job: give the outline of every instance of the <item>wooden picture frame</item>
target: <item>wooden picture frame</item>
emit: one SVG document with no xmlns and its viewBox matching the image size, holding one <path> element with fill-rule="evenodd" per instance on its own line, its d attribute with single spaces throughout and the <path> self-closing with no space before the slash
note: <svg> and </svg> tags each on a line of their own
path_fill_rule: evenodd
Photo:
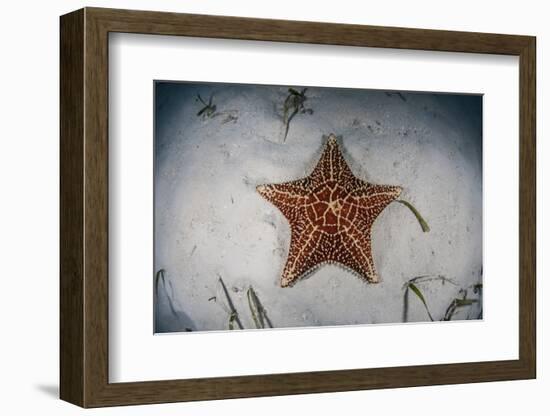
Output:
<svg viewBox="0 0 550 416">
<path fill-rule="evenodd" d="M 61 174 L 60 283 L 60 395 L 62 399 L 83 407 L 92 407 L 327 392 L 536 378 L 536 176 L 535 123 L 536 93 L 535 84 L 536 42 L 534 37 L 523 36 L 336 24 L 92 8 L 85 8 L 60 17 L 60 55 L 61 77 L 60 106 Z M 520 199 L 519 222 L 519 359 L 515 360 L 331 371 L 123 383 L 109 383 L 108 372 L 108 67 L 108 36 L 110 32 L 305 43 L 507 55 L 518 56 L 520 69 L 519 114 Z"/>
</svg>

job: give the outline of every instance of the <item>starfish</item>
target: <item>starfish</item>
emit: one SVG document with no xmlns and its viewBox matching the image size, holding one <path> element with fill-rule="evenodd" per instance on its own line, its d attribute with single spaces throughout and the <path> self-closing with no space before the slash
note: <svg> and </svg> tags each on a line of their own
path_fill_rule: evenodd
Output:
<svg viewBox="0 0 550 416">
<path fill-rule="evenodd" d="M 371 229 L 374 222 L 384 208 L 398 197 L 403 189 L 399 186 L 379 185 L 369 183 L 354 176 L 339 148 L 336 136 L 331 134 L 328 138 L 319 161 L 311 174 L 304 178 L 284 183 L 259 185 L 256 190 L 267 200 L 277 207 L 289 222 L 291 233 L 290 246 L 286 263 L 281 278 L 281 287 L 291 286 L 300 278 L 308 275 L 324 264 L 337 263 L 370 283 L 378 283 L 379 279 L 373 261 L 371 245 Z"/>
</svg>

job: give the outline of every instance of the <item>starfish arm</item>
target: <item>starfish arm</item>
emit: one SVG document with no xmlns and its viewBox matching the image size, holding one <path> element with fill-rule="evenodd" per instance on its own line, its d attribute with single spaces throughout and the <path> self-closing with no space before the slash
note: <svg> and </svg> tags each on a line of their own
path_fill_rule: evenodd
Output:
<svg viewBox="0 0 550 416">
<path fill-rule="evenodd" d="M 366 233 L 354 226 L 351 226 L 346 233 L 341 234 L 342 248 L 342 254 L 335 260 L 356 273 L 363 279 L 370 283 L 377 283 L 379 278 L 374 265 L 372 254 L 370 229 Z"/>
<path fill-rule="evenodd" d="M 353 175 L 340 150 L 335 136 L 331 134 L 328 139 L 320 159 L 310 176 L 314 188 L 320 184 L 331 181 L 343 181 L 347 179 L 353 177 Z"/>
<path fill-rule="evenodd" d="M 294 284 L 296 280 L 316 266 L 316 263 L 312 261 L 311 253 L 313 253 L 318 249 L 322 235 L 312 223 L 304 223 L 291 227 L 291 241 L 287 260 L 281 278 L 281 286 L 286 287 Z"/>
<path fill-rule="evenodd" d="M 360 215 L 366 215 L 373 220 L 392 202 L 398 198 L 402 192 L 402 188 L 398 186 L 382 185 L 375 185 L 364 182 L 364 186 L 358 188 L 352 193 L 352 197 L 359 209 Z"/>
<path fill-rule="evenodd" d="M 296 218 L 303 206 L 305 205 L 308 193 L 307 186 L 308 181 L 307 179 L 308 178 L 279 184 L 272 184 L 260 185 L 256 188 L 257 192 L 279 209 L 287 219 L 291 220 Z"/>
</svg>

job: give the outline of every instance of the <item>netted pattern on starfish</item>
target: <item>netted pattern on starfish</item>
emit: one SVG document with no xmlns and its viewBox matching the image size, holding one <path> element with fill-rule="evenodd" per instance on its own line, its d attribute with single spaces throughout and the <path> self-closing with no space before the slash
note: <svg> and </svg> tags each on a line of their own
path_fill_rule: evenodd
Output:
<svg viewBox="0 0 550 416">
<path fill-rule="evenodd" d="M 354 176 L 340 151 L 336 137 L 330 134 L 320 159 L 312 173 L 306 178 L 279 184 L 260 185 L 256 189 L 262 196 L 276 206 L 290 223 L 291 239 L 287 260 L 281 278 L 281 286 L 285 287 L 293 284 L 301 277 L 307 275 L 323 264 L 332 263 L 340 264 L 368 282 L 377 283 L 379 279 L 373 262 L 371 244 L 371 232 L 372 224 L 385 207 L 400 195 L 402 188 L 398 186 L 379 185 L 371 184 Z"/>
</svg>

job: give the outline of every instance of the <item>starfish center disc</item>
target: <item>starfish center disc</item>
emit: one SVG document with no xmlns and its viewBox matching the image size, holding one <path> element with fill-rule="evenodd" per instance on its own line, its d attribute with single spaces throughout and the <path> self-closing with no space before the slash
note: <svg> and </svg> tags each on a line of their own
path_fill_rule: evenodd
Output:
<svg viewBox="0 0 550 416">
<path fill-rule="evenodd" d="M 350 202 L 349 195 L 342 186 L 335 182 L 327 182 L 317 187 L 310 196 L 306 205 L 306 212 L 308 220 L 319 230 L 327 234 L 335 234 L 348 228 L 356 215 L 357 211 Z"/>
</svg>

